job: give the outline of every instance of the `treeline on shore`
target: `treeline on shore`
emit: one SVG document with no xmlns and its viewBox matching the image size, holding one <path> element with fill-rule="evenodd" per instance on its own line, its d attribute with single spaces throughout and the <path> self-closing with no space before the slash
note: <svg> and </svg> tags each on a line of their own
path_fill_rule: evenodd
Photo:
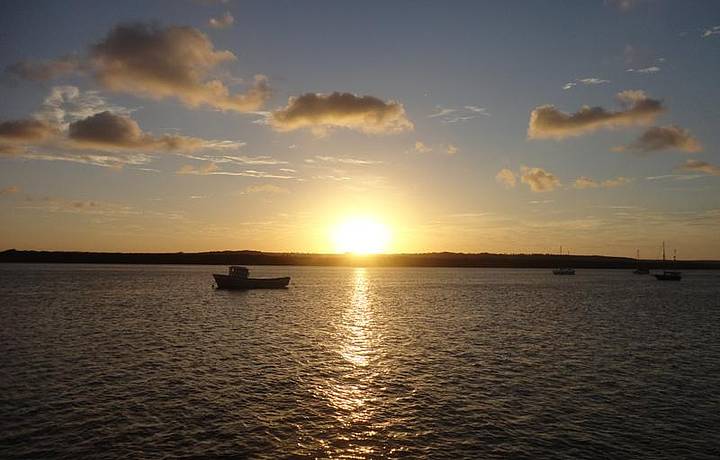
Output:
<svg viewBox="0 0 720 460">
<path fill-rule="evenodd" d="M 77 263 L 100 264 L 171 264 L 232 265 L 288 265 L 311 266 L 375 266 L 398 267 L 484 267 L 507 268 L 554 268 L 559 267 L 632 269 L 638 267 L 638 261 L 631 258 L 585 255 L 533 254 L 449 253 L 391 254 L 364 255 L 340 254 L 273 253 L 254 251 L 227 251 L 188 253 L 121 253 L 53 251 L 28 251 L 12 249 L 0 252 L 0 263 Z M 681 261 L 641 260 L 641 266 L 650 269 L 720 269 L 720 261 Z"/>
</svg>

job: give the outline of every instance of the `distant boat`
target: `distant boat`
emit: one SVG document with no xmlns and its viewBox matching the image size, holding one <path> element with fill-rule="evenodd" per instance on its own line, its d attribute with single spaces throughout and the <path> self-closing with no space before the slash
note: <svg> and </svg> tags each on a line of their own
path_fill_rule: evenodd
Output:
<svg viewBox="0 0 720 460">
<path fill-rule="evenodd" d="M 679 281 L 683 278 L 681 272 L 677 271 L 671 271 L 665 270 L 660 274 L 653 274 L 657 280 L 668 281 Z M 665 243 L 663 240 L 662 251 L 662 257 L 664 263 L 666 259 L 665 247 Z M 674 251 L 673 259 L 673 263 L 677 262 L 676 261 L 676 251 Z"/>
<path fill-rule="evenodd" d="M 553 270 L 553 274 L 558 275 L 575 275 L 575 269 L 573 268 L 557 268 Z M 559 251 L 560 256 L 564 256 L 563 248 L 564 247 L 560 246 L 560 253 Z M 570 251 L 568 249 L 568 255 L 570 255 Z"/>
<path fill-rule="evenodd" d="M 641 266 L 640 259 L 639 248 L 636 252 L 637 267 L 633 272 L 634 274 L 639 275 L 645 275 L 650 274 L 650 270 Z"/>
<path fill-rule="evenodd" d="M 683 278 L 681 272 L 673 271 L 664 271 L 663 273 L 659 274 L 654 274 L 654 275 L 657 280 L 674 281 L 679 281 Z"/>
<path fill-rule="evenodd" d="M 213 274 L 218 289 L 231 289 L 236 290 L 259 289 L 275 289 L 286 288 L 290 281 L 290 277 L 270 278 L 249 278 L 249 269 L 239 266 L 230 266 L 227 275 L 223 274 Z"/>
</svg>

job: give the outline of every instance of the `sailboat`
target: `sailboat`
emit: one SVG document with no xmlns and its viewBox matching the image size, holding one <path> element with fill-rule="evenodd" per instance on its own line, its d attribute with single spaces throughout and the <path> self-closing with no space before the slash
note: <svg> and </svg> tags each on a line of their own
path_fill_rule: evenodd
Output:
<svg viewBox="0 0 720 460">
<path fill-rule="evenodd" d="M 671 271 L 665 270 L 660 274 L 653 274 L 657 280 L 670 281 L 679 281 L 683 278 L 681 272 L 677 271 Z M 665 247 L 665 243 L 663 240 L 662 252 L 663 262 L 665 262 L 666 258 Z M 677 261 L 676 260 L 676 251 L 674 251 L 673 262 Z"/>
<path fill-rule="evenodd" d="M 636 252 L 637 267 L 636 268 L 633 272 L 634 274 L 639 275 L 646 275 L 650 273 L 650 270 L 641 266 L 639 249 L 637 249 Z"/>
<path fill-rule="evenodd" d="M 559 267 L 561 268 L 557 268 L 553 269 L 553 274 L 556 275 L 575 275 L 575 270 L 574 268 L 566 267 Z M 563 253 L 563 249 L 561 245 L 560 247 L 560 254 L 562 257 Z M 569 256 L 569 252 L 568 250 L 568 254 Z"/>
</svg>

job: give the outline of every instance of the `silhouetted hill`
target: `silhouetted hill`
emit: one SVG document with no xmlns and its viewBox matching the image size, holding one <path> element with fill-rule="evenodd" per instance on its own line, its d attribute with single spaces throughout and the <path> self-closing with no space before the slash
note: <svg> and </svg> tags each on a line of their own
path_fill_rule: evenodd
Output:
<svg viewBox="0 0 720 460">
<path fill-rule="evenodd" d="M 559 267 L 588 268 L 613 268 L 630 269 L 636 267 L 637 262 L 631 258 L 585 255 L 527 254 L 496 254 L 486 253 L 472 254 L 458 253 L 384 254 L 365 256 L 338 254 L 271 253 L 256 251 L 226 251 L 191 253 L 116 253 L 49 251 L 20 251 L 12 249 L 0 253 L 0 263 L 87 263 L 110 264 L 192 264 L 215 265 L 293 265 L 318 266 L 454 267 L 554 268 Z M 658 269 L 671 267 L 678 269 L 720 269 L 720 261 L 679 261 L 675 263 L 655 260 L 643 260 L 642 265 L 647 268 Z"/>
</svg>

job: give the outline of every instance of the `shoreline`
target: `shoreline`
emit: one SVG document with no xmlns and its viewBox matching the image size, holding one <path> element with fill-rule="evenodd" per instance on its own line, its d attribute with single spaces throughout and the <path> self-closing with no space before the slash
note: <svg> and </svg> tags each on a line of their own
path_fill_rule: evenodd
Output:
<svg viewBox="0 0 720 460">
<path fill-rule="evenodd" d="M 580 269 L 635 269 L 639 265 L 635 259 L 620 257 L 589 255 L 460 253 L 388 254 L 361 255 L 337 254 L 274 253 L 257 251 L 228 251 L 185 253 L 119 253 L 103 252 L 6 250 L 0 253 L 0 263 L 106 264 L 143 265 L 245 265 L 268 266 L 289 266 L 404 267 L 487 268 L 547 268 L 569 267 Z M 653 270 L 673 269 L 678 270 L 720 270 L 720 261 L 708 260 L 677 261 L 641 260 L 640 266 Z"/>
</svg>

